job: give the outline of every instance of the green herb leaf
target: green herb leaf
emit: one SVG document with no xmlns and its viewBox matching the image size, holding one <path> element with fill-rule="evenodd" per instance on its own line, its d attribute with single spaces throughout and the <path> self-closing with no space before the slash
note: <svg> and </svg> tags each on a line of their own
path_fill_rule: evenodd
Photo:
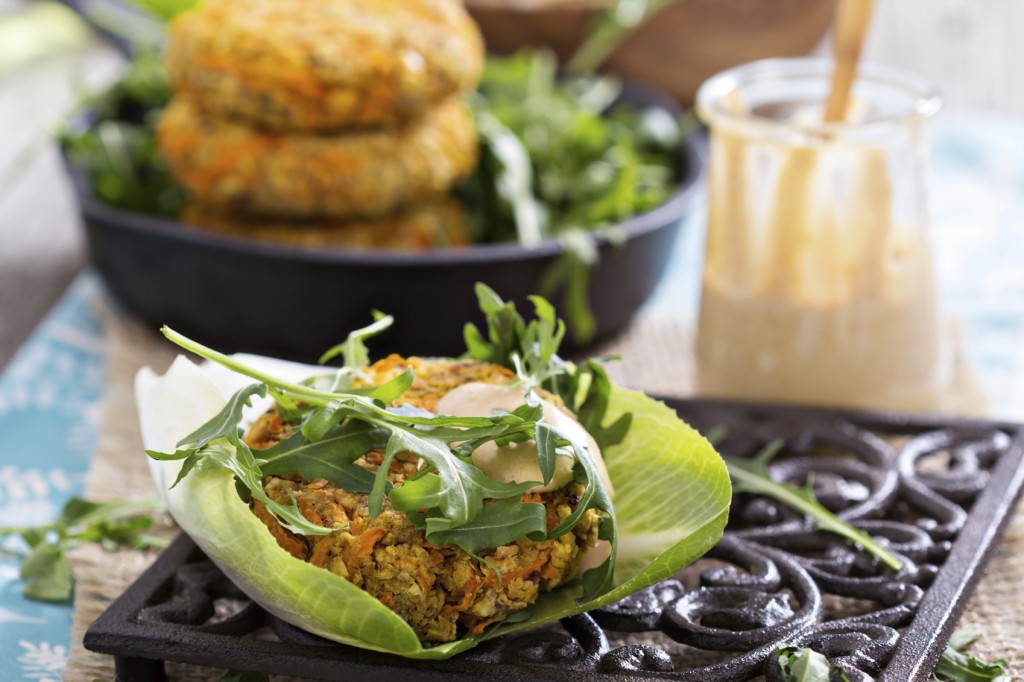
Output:
<svg viewBox="0 0 1024 682">
<path fill-rule="evenodd" d="M 370 364 L 369 351 L 364 341 L 385 331 L 393 325 L 394 318 L 377 311 L 373 311 L 374 322 L 367 326 L 350 332 L 344 342 L 333 347 L 324 353 L 318 360 L 318 364 L 325 364 L 338 355 L 342 356 L 344 366 L 350 368 L 363 368 Z"/>
<path fill-rule="evenodd" d="M 24 595 L 31 599 L 52 602 L 65 602 L 70 599 L 73 587 L 72 575 L 64 543 L 52 544 L 43 543 L 35 546 L 24 560 L 21 569 L 21 576 L 24 581 Z"/>
<path fill-rule="evenodd" d="M 957 651 L 964 651 L 972 644 L 982 637 L 981 631 L 959 630 L 955 630 L 951 636 L 948 646 Z"/>
<path fill-rule="evenodd" d="M 388 497 L 393 507 L 398 511 L 407 512 L 430 509 L 438 506 L 443 495 L 441 484 L 441 477 L 429 473 L 407 480 L 401 485 L 393 489 L 388 493 Z"/>
<path fill-rule="evenodd" d="M 829 682 L 833 680 L 849 681 L 843 670 L 833 666 L 825 656 L 809 648 L 800 648 L 792 646 L 784 646 L 776 651 L 776 659 L 783 682 Z"/>
<path fill-rule="evenodd" d="M 457 545 L 469 553 L 474 554 L 488 548 L 498 547 L 512 542 L 521 537 L 535 535 L 543 535 L 546 529 L 546 509 L 542 504 L 532 503 L 525 503 L 516 498 L 509 498 L 485 505 L 479 514 L 471 521 L 456 528 L 448 527 L 434 528 L 430 522 L 443 519 L 427 519 L 426 540 L 436 546 L 451 544 Z"/>
<path fill-rule="evenodd" d="M 184 451 L 185 456 L 176 478 L 170 489 L 174 489 L 195 467 L 203 458 L 201 451 Z M 148 456 L 159 461 L 172 461 L 178 459 L 177 454 L 169 455 L 147 451 Z"/>
<path fill-rule="evenodd" d="M 70 162 L 89 177 L 96 199 L 116 208 L 136 212 L 176 217 L 184 201 L 184 192 L 158 149 L 155 139 L 155 126 L 160 114 L 170 97 L 170 90 L 160 56 L 155 50 L 139 50 L 123 76 L 104 93 L 87 99 L 81 108 L 96 119 L 85 126 L 66 130 L 61 135 L 61 143 Z"/>
<path fill-rule="evenodd" d="M 605 370 L 598 361 L 591 359 L 584 364 L 590 379 L 586 395 L 577 412 L 578 419 L 582 425 L 602 449 L 622 442 L 632 423 L 632 415 L 627 413 L 622 415 L 609 426 L 604 426 L 603 422 L 607 413 L 612 387 L 611 382 Z"/>
<path fill-rule="evenodd" d="M 535 439 L 538 455 L 538 460 L 543 484 L 547 485 L 551 482 L 556 468 L 557 448 L 557 435 L 546 423 L 538 422 L 535 428 Z"/>
<path fill-rule="evenodd" d="M 269 448 L 259 451 L 260 457 L 265 463 L 260 466 L 263 475 L 296 473 L 307 481 L 322 478 L 350 492 L 367 493 L 373 488 L 374 474 L 366 469 L 352 463 L 369 452 L 386 446 L 388 435 L 386 430 L 373 428 L 363 422 L 353 421 L 341 426 L 335 426 L 318 441 L 309 441 L 301 431 Z"/>
<path fill-rule="evenodd" d="M 110 549 L 122 544 L 137 547 L 166 547 L 167 541 L 143 533 L 153 524 L 149 513 L 164 509 L 159 501 L 146 499 L 100 503 L 73 498 L 67 502 L 60 515 L 53 523 L 34 527 L 16 527 L 0 528 L 0 537 L 19 534 L 29 548 L 21 569 L 21 575 L 24 581 L 23 590 L 26 597 L 42 601 L 63 602 L 70 600 L 73 586 L 71 571 L 67 559 L 67 550 L 79 542 L 97 542 Z"/>
<path fill-rule="evenodd" d="M 605 512 L 606 516 L 602 518 L 602 529 L 606 538 L 611 540 L 611 549 L 609 558 L 600 565 L 583 573 L 581 581 L 585 589 L 579 601 L 587 601 L 609 590 L 613 582 L 618 543 L 615 509 L 595 463 L 589 452 L 577 443 L 571 442 L 553 428 L 550 428 L 560 445 L 566 445 L 572 448 L 576 458 L 573 474 L 586 485 L 575 510 L 546 535 L 546 539 L 552 539 L 560 536 L 576 525 L 585 510 L 593 508 Z"/>
<path fill-rule="evenodd" d="M 251 384 L 237 391 L 228 401 L 221 411 L 201 427 L 178 442 L 178 447 L 185 446 L 190 447 L 164 457 L 181 458 L 182 453 L 189 454 L 204 447 L 212 441 L 237 433 L 238 426 L 242 419 L 243 410 L 250 405 L 253 396 L 266 397 L 268 388 L 263 384 Z"/>
<path fill-rule="evenodd" d="M 282 526 L 293 533 L 308 535 L 328 535 L 337 529 L 323 527 L 309 521 L 303 516 L 294 502 L 289 505 L 279 504 L 267 496 L 262 486 L 262 470 L 251 450 L 240 438 L 236 432 L 227 437 L 227 444 L 219 443 L 208 445 L 201 452 L 204 456 L 198 466 L 203 470 L 214 468 L 223 468 L 232 471 L 240 482 L 248 489 L 251 496 L 262 503 L 270 513 L 274 514 Z"/>
<path fill-rule="evenodd" d="M 536 317 L 527 324 L 517 311 L 514 303 L 504 301 L 491 289 L 482 283 L 476 283 L 476 293 L 481 309 L 485 315 L 488 327 L 487 341 L 474 325 L 467 325 L 465 332 L 468 357 L 501 365 L 516 371 L 519 381 L 529 388 L 551 381 L 565 370 L 565 364 L 556 353 L 565 334 L 565 324 L 556 318 L 554 308 L 540 296 L 530 297 L 535 309 Z"/>
<path fill-rule="evenodd" d="M 841 520 L 817 501 L 810 487 L 803 488 L 773 480 L 767 470 L 766 462 L 781 446 L 781 441 L 776 441 L 755 458 L 748 460 L 732 458 L 726 458 L 726 463 L 737 492 L 745 492 L 769 497 L 811 518 L 817 528 L 840 535 L 862 547 L 894 571 L 900 571 L 903 563 L 868 534 Z"/>
<path fill-rule="evenodd" d="M 1008 667 L 1008 661 L 1000 659 L 987 663 L 965 653 L 965 649 L 980 637 L 980 633 L 965 631 L 955 631 L 951 637 L 949 644 L 940 656 L 932 679 L 944 682 L 1010 682 L 1011 678 Z"/>
<path fill-rule="evenodd" d="M 660 10 L 680 0 L 620 0 L 601 13 L 591 27 L 585 40 L 576 50 L 568 62 L 568 70 L 573 73 L 593 74 L 631 33 Z"/>
</svg>

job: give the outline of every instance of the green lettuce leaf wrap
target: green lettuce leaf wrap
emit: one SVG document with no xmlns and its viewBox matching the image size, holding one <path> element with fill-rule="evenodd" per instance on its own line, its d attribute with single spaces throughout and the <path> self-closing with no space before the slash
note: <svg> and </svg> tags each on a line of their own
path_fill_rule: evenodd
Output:
<svg viewBox="0 0 1024 682">
<path fill-rule="evenodd" d="M 500 623 L 481 634 L 434 646 L 423 646 L 410 626 L 375 598 L 342 577 L 293 557 L 278 545 L 274 537 L 237 494 L 232 473 L 228 469 L 198 467 L 171 489 L 181 469 L 182 461 L 150 461 L 153 474 L 175 520 L 238 587 L 269 612 L 305 630 L 348 645 L 420 659 L 444 659 L 475 646 L 479 641 L 535 626 L 611 603 L 672 575 L 702 555 L 720 539 L 727 519 L 731 490 L 726 467 L 711 445 L 663 404 L 634 391 L 613 387 L 607 413 L 609 422 L 631 411 L 634 423 L 623 441 L 602 453 L 614 486 L 619 535 L 613 588 L 597 598 L 578 604 L 581 587 L 571 585 L 541 595 L 525 621 Z M 179 441 L 221 411 L 232 392 L 248 382 L 217 366 L 197 366 L 180 356 L 162 377 L 145 368 L 135 379 L 143 440 L 147 449 L 171 453 Z M 284 378 L 302 379 L 323 369 L 247 355 L 245 363 Z M 248 410 L 253 417 L 266 406 L 256 404 Z"/>
</svg>

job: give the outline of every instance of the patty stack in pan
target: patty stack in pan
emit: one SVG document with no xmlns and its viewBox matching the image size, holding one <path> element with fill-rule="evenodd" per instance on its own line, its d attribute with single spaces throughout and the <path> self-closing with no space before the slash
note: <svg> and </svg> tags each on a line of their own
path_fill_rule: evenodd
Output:
<svg viewBox="0 0 1024 682">
<path fill-rule="evenodd" d="M 448 191 L 474 168 L 477 149 L 476 130 L 460 94 L 475 87 L 482 67 L 483 47 L 478 31 L 458 0 L 207 0 L 196 9 L 178 16 L 169 28 L 165 59 L 175 94 L 157 129 L 159 147 L 192 199 L 182 217 L 184 222 L 212 230 L 311 246 L 387 247 L 407 249 L 468 242 L 461 210 Z"/>
</svg>

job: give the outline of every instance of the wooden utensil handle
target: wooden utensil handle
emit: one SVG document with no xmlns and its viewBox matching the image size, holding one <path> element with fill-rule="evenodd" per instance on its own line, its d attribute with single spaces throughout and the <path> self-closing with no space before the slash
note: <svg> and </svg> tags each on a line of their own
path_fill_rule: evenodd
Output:
<svg viewBox="0 0 1024 682">
<path fill-rule="evenodd" d="M 825 110 L 824 119 L 826 123 L 843 121 L 846 116 L 851 88 L 856 77 L 857 67 L 865 35 L 872 16 L 874 0 L 840 0 L 835 16 L 834 29 L 834 43 L 835 67 L 831 83 L 831 87 Z"/>
</svg>

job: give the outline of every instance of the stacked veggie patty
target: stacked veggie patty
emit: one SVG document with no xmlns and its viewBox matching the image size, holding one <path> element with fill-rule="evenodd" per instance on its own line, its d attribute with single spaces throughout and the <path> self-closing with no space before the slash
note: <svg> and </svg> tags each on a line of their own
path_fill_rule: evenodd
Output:
<svg viewBox="0 0 1024 682">
<path fill-rule="evenodd" d="M 189 224 L 259 239 L 305 245 L 406 248 L 468 242 L 463 215 L 446 199 L 450 189 L 476 166 L 477 139 L 474 123 L 459 95 L 476 86 L 483 64 L 483 47 L 478 31 L 458 1 L 448 0 L 210 0 L 179 16 L 169 27 L 165 60 L 175 94 L 158 127 L 158 145 L 195 205 L 183 216 Z M 437 235 L 424 235 L 424 225 L 436 225 Z M 329 225 L 330 237 L 311 235 Z M 387 229 L 372 230 L 378 222 Z"/>
</svg>

